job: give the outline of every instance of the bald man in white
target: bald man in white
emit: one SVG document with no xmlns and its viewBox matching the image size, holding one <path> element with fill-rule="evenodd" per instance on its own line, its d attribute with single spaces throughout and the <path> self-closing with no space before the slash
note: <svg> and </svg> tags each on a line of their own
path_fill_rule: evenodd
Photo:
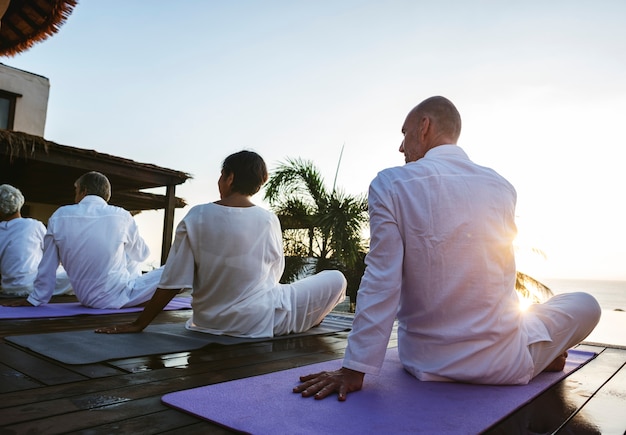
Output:
<svg viewBox="0 0 626 435">
<path fill-rule="evenodd" d="M 522 313 L 515 290 L 516 269 L 512 242 L 516 234 L 515 217 L 516 191 L 510 183 L 491 169 L 475 164 L 456 143 L 461 132 L 461 118 L 455 106 L 444 97 L 432 97 L 422 102 L 409 113 L 402 128 L 404 139 L 399 149 L 405 156 L 405 165 L 384 170 L 371 183 L 368 197 L 371 235 L 370 251 L 366 259 L 366 271 L 359 288 L 357 310 L 342 366 L 339 370 L 303 376 L 295 392 L 321 399 L 338 392 L 338 400 L 345 400 L 348 393 L 361 389 L 365 373 L 377 374 L 383 362 L 394 320 L 398 319 L 398 349 L 401 362 L 408 372 L 423 381 L 456 381 L 485 384 L 525 384 L 543 370 L 563 370 L 568 349 L 583 340 L 598 323 L 601 311 L 596 299 L 585 293 L 560 294 Z"/>
</svg>

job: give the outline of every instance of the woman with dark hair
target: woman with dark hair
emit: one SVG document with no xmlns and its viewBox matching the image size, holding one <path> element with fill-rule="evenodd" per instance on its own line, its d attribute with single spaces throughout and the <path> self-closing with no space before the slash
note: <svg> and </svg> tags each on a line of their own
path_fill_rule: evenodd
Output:
<svg viewBox="0 0 626 435">
<path fill-rule="evenodd" d="M 220 197 L 218 201 L 193 207 L 177 227 L 175 240 L 168 257 L 158 289 L 140 316 L 133 323 L 98 329 L 102 333 L 141 332 L 181 289 L 192 288 L 193 316 L 187 323 L 188 329 L 240 337 L 267 337 L 305 331 L 318 324 L 345 296 L 346 280 L 339 270 L 325 271 L 291 284 L 280 284 L 279 280 L 283 272 L 284 262 L 280 224 L 276 215 L 252 203 L 251 198 L 269 178 L 263 158 L 251 151 L 240 151 L 224 159 L 218 184 Z"/>
</svg>

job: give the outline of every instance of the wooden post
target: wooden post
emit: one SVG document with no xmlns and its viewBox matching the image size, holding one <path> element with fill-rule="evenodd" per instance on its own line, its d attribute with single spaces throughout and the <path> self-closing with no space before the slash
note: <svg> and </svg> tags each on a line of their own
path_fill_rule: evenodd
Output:
<svg viewBox="0 0 626 435">
<path fill-rule="evenodd" d="M 175 185 L 167 185 L 166 194 L 166 203 L 164 213 L 163 235 L 162 244 L 161 265 L 165 264 L 173 239 L 173 230 L 175 206 Z"/>
</svg>

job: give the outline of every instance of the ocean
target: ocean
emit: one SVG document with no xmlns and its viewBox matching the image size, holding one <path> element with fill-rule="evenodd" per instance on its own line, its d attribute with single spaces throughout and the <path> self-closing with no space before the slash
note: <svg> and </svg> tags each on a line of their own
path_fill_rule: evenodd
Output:
<svg viewBox="0 0 626 435">
<path fill-rule="evenodd" d="M 626 281 L 614 280 L 591 280 L 569 279 L 544 279 L 540 281 L 550 288 L 554 294 L 581 291 L 586 292 L 594 296 L 598 301 L 602 309 L 611 311 L 616 310 L 621 310 L 626 311 Z"/>
</svg>

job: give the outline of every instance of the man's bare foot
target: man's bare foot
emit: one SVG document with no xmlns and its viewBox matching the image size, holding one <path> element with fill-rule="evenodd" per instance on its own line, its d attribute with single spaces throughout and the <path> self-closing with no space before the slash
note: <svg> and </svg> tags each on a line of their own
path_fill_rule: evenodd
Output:
<svg viewBox="0 0 626 435">
<path fill-rule="evenodd" d="M 561 355 L 559 356 L 544 369 L 544 371 L 549 372 L 554 372 L 563 371 L 568 354 L 567 350 Z"/>
</svg>

